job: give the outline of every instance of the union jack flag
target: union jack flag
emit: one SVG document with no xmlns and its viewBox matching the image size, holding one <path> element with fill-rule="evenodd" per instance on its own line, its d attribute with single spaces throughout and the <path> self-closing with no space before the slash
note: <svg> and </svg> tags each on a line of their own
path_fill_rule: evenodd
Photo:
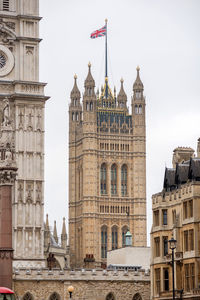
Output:
<svg viewBox="0 0 200 300">
<path fill-rule="evenodd" d="M 100 29 L 95 31 L 91 33 L 90 38 L 95 39 L 93 38 L 101 37 L 106 35 L 106 25 Z"/>
</svg>

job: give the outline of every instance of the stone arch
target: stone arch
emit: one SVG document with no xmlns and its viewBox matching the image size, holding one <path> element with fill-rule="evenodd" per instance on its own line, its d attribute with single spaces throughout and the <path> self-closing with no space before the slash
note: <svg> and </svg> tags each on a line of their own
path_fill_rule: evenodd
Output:
<svg viewBox="0 0 200 300">
<path fill-rule="evenodd" d="M 131 300 L 142 300 L 142 298 L 140 294 L 138 293 L 136 293 L 133 297 L 133 299 Z"/>
<path fill-rule="evenodd" d="M 26 292 L 24 296 L 23 295 L 23 300 L 33 300 L 34 299 L 31 293 L 30 292 Z"/>
<path fill-rule="evenodd" d="M 105 300 L 115 300 L 114 294 L 111 292 L 109 293 L 108 293 Z"/>
<path fill-rule="evenodd" d="M 49 300 L 60 300 L 61 298 L 59 294 L 55 292 L 51 294 L 49 298 Z"/>
</svg>

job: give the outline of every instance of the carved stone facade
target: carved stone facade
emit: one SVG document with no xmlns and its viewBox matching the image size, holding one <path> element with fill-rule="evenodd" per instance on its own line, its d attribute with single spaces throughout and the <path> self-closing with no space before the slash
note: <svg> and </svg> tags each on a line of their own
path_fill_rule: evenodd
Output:
<svg viewBox="0 0 200 300">
<path fill-rule="evenodd" d="M 35 300 L 50 300 L 48 299 L 60 300 L 69 299 L 68 286 L 73 285 L 74 289 L 72 299 L 77 300 L 122 300 L 120 299 L 129 300 L 150 300 L 150 278 L 149 273 L 145 273 L 144 270 L 136 274 L 132 271 L 127 272 L 121 271 L 92 270 L 72 271 L 68 270 L 60 271 L 55 269 L 50 271 L 44 270 L 25 269 L 23 270 L 16 270 L 14 276 L 13 287 L 18 300 L 28 299 Z M 30 298 L 26 298 L 27 293 L 32 297 Z"/>
<path fill-rule="evenodd" d="M 151 286 L 152 300 L 163 300 L 172 299 L 172 253 L 168 242 L 172 237 L 177 241 L 175 251 L 174 249 L 175 289 L 176 299 L 183 299 L 194 300 L 200 299 L 200 156 L 194 157 L 194 149 L 183 147 L 179 147 L 174 150 L 173 161 L 174 168 L 165 168 L 164 186 L 162 191 L 152 196 L 153 222 L 151 233 L 151 248 L 152 252 L 151 263 Z M 199 155 L 199 150 L 196 154 Z"/>
<path fill-rule="evenodd" d="M 15 149 L 15 155 L 18 171 L 18 175 L 14 187 L 14 193 L 12 202 L 13 208 L 13 237 L 14 259 L 14 267 L 30 265 L 40 267 L 45 266 L 44 259 L 43 217 L 44 193 L 44 113 L 45 101 L 49 98 L 44 96 L 44 88 L 45 84 L 39 82 L 39 22 L 41 18 L 39 16 L 39 0 L 33 0 L 25 1 L 23 0 L 11 0 L 6 3 L 0 0 L 0 83 L 1 127 L 7 125 L 8 121 L 4 112 L 6 109 L 6 100 L 9 104 L 9 123 L 14 133 L 10 142 Z M 1 146 L 3 141 L 4 136 L 1 136 Z"/>
<path fill-rule="evenodd" d="M 85 84 L 85 88 L 82 105 L 80 101 L 80 92 L 77 86 L 77 77 L 75 76 L 74 86 L 71 92 L 71 101 L 69 109 L 69 238 L 71 258 L 71 266 L 84 267 L 105 266 L 106 262 L 107 251 L 124 246 L 125 232 L 129 229 L 133 237 L 133 246 L 146 246 L 146 139 L 145 116 L 145 98 L 143 94 L 143 86 L 139 73 L 139 66 L 137 70 L 137 77 L 133 86 L 132 111 L 129 115 L 127 104 L 127 98 L 123 86 L 123 80 L 121 80 L 121 90 L 116 98 L 116 91 L 112 94 L 107 77 L 99 95 L 99 91 L 95 92 L 95 83 L 91 73 L 91 66 L 89 63 L 89 69 Z"/>
</svg>

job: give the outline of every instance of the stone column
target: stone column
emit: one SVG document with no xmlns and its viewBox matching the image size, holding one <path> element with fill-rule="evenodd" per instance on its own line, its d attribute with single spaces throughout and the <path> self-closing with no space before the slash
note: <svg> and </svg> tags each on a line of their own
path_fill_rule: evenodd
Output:
<svg viewBox="0 0 200 300">
<path fill-rule="evenodd" d="M 12 186 L 15 180 L 17 168 L 13 166 L 4 166 L 0 165 L 0 280 L 1 286 L 4 286 L 8 288 L 12 288 L 12 260 L 13 256 L 12 239 Z"/>
</svg>

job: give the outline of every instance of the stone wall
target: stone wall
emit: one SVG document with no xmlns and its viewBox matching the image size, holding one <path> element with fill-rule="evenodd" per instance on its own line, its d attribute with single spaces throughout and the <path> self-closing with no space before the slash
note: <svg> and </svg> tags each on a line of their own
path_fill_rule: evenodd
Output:
<svg viewBox="0 0 200 300">
<path fill-rule="evenodd" d="M 150 279 L 149 272 L 144 270 L 136 272 L 132 271 L 124 272 L 125 271 L 89 270 L 75 270 L 77 271 L 66 270 L 62 271 L 58 270 L 48 271 L 50 270 L 22 269 L 20 270 L 16 270 L 13 276 L 13 288 L 18 299 L 21 300 L 27 291 L 32 295 L 34 300 L 48 300 L 53 293 L 55 292 L 60 295 L 60 300 L 69 299 L 69 294 L 67 290 L 69 285 L 74 285 L 73 300 L 84 300 L 88 299 L 95 300 L 105 300 L 107 295 L 112 292 L 115 300 L 132 300 L 135 294 L 140 293 L 142 300 L 150 300 Z"/>
</svg>

